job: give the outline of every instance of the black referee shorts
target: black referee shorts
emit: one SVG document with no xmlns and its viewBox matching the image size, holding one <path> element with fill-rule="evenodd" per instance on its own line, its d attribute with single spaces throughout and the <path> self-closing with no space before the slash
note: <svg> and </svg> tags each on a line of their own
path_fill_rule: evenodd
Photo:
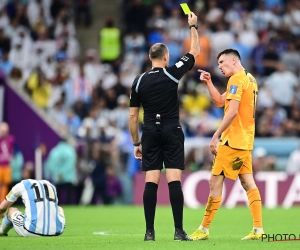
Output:
<svg viewBox="0 0 300 250">
<path fill-rule="evenodd" d="M 162 125 L 162 128 L 160 132 L 156 131 L 155 125 L 143 125 L 143 131 L 141 140 L 142 144 L 142 171 L 159 170 L 163 169 L 163 163 L 165 168 L 178 169 L 184 170 L 184 135 L 180 124 L 174 124 L 172 125 Z"/>
</svg>

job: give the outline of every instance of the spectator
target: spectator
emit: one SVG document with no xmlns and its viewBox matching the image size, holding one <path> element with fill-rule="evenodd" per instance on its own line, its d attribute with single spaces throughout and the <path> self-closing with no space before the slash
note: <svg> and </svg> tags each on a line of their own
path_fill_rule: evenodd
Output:
<svg viewBox="0 0 300 250">
<path fill-rule="evenodd" d="M 223 22 L 220 22 L 216 24 L 216 32 L 210 34 L 210 39 L 212 50 L 212 57 L 215 59 L 219 51 L 222 51 L 227 48 L 231 46 L 231 45 L 234 41 L 234 37 L 232 33 L 226 28 L 227 24 Z M 222 43 L 219 42 L 222 41 Z"/>
<path fill-rule="evenodd" d="M 277 66 L 277 70 L 268 77 L 265 82 L 266 86 L 268 86 L 272 93 L 275 102 L 282 106 L 282 107 L 286 109 L 288 116 L 290 116 L 292 103 L 293 103 L 295 90 L 298 85 L 299 87 L 299 81 L 294 73 L 287 71 L 284 64 L 282 63 L 278 63 Z"/>
<path fill-rule="evenodd" d="M 103 204 L 109 204 L 111 203 L 107 193 L 107 188 L 106 181 L 107 183 L 106 169 L 107 165 L 106 160 L 108 160 L 104 158 L 109 158 L 109 154 L 108 153 L 101 150 L 96 145 L 93 147 L 92 154 L 92 161 L 91 163 L 93 167 L 93 169 L 91 173 L 91 176 L 94 188 L 94 193 L 92 201 L 92 204 L 98 204 L 99 195 Z"/>
<path fill-rule="evenodd" d="M 119 78 L 121 85 L 122 85 L 127 89 L 131 87 L 132 83 L 136 76 L 136 74 L 140 73 L 140 72 L 139 68 L 135 67 L 135 63 L 132 61 L 125 61 L 121 64 L 120 71 L 120 78 Z"/>
<path fill-rule="evenodd" d="M 254 22 L 255 28 L 258 32 L 262 31 L 267 30 L 268 26 L 268 25 L 274 18 L 274 17 L 271 11 L 267 9 L 265 4 L 264 1 L 262 1 L 260 0 L 258 8 L 253 11 L 252 14 L 252 18 Z"/>
<path fill-rule="evenodd" d="M 147 54 L 147 53 L 138 46 L 134 46 L 130 51 L 125 54 L 123 64 L 128 65 L 132 65 L 132 72 L 136 72 L 136 74 L 142 73 L 141 72 L 146 62 Z M 122 69 L 122 66 L 121 67 Z"/>
<path fill-rule="evenodd" d="M 210 104 L 210 100 L 207 95 L 202 92 L 201 91 L 201 86 L 199 86 L 196 82 L 190 81 L 188 84 L 188 93 L 182 97 L 182 104 L 185 110 L 191 115 L 196 116 L 203 115 L 203 110 L 207 108 Z"/>
<path fill-rule="evenodd" d="M 98 59 L 97 51 L 93 49 L 90 49 L 86 51 L 86 60 L 83 67 L 84 67 L 84 71 L 86 76 L 90 82 L 94 89 L 96 86 L 99 82 L 104 76 L 104 69 L 102 63 L 101 65 Z"/>
<path fill-rule="evenodd" d="M 120 31 L 116 26 L 115 28 L 114 23 L 111 18 L 107 18 L 105 21 L 105 26 L 104 28 L 100 30 L 99 46 L 100 52 L 100 57 L 103 63 L 109 63 L 113 64 L 116 59 L 118 59 L 121 53 L 121 48 Z"/>
<path fill-rule="evenodd" d="M 246 45 L 241 42 L 240 37 L 237 33 L 235 34 L 234 35 L 234 41 L 231 45 L 230 47 L 239 51 L 241 57 L 241 61 L 244 66 L 245 64 L 245 68 L 249 68 L 248 61 L 251 52 L 250 50 Z"/>
<path fill-rule="evenodd" d="M 300 147 L 299 147 L 291 153 L 289 157 L 286 169 L 286 172 L 290 174 L 295 174 L 300 172 Z"/>
<path fill-rule="evenodd" d="M 107 64 L 104 64 L 103 67 L 104 73 L 102 81 L 102 89 L 105 91 L 113 87 L 117 84 L 118 80 L 118 78 L 116 74 L 114 73 L 112 68 L 111 65 Z"/>
<path fill-rule="evenodd" d="M 181 24 L 181 12 L 182 10 L 176 6 L 171 9 L 171 14 L 169 18 L 167 18 L 166 23 L 167 21 L 166 27 L 167 25 L 167 30 L 170 36 L 172 31 L 177 29 Z"/>
<path fill-rule="evenodd" d="M 109 199 L 109 203 L 112 204 L 114 204 L 118 202 L 118 197 L 119 199 L 122 194 L 123 190 L 122 185 L 120 179 L 116 176 L 115 169 L 111 166 L 107 166 L 106 171 L 106 192 Z"/>
<path fill-rule="evenodd" d="M 285 65 L 287 70 L 293 73 L 297 76 L 299 77 L 300 75 L 300 54 L 299 50 L 297 50 L 295 42 L 291 41 L 290 41 L 288 45 L 288 50 L 282 53 L 282 61 L 284 65 Z"/>
<path fill-rule="evenodd" d="M 298 36 L 300 35 L 300 12 L 296 5 L 297 5 L 296 1 L 289 1 L 286 5 L 286 12 L 283 17 L 283 21 L 285 26 L 293 35 Z"/>
<path fill-rule="evenodd" d="M 65 115 L 61 121 L 64 128 L 66 128 L 66 131 L 72 135 L 75 136 L 77 136 L 78 132 L 78 128 L 79 129 L 81 125 L 81 121 L 79 117 L 76 115 L 72 109 L 68 109 L 66 112 L 66 117 Z"/>
<path fill-rule="evenodd" d="M 19 68 L 13 67 L 9 75 L 8 76 L 8 82 L 16 87 L 21 90 L 23 90 L 24 86 L 26 82 L 26 80 L 25 80 L 22 72 Z"/>
<path fill-rule="evenodd" d="M 91 102 L 90 101 L 92 90 L 92 85 L 88 78 L 85 74 L 84 67 L 82 66 L 80 66 L 80 72 L 78 76 L 74 79 L 74 96 L 75 100 L 83 100 L 83 102 L 87 103 Z"/>
<path fill-rule="evenodd" d="M 276 158 L 273 156 L 268 156 L 267 153 L 266 149 L 262 147 L 259 147 L 253 150 L 253 168 L 254 172 L 265 171 L 274 171 L 276 170 L 275 167 Z"/>
<path fill-rule="evenodd" d="M 158 19 L 157 19 L 153 26 L 153 28 L 150 32 L 147 38 L 147 46 L 149 47 L 156 43 L 162 43 L 163 41 L 163 37 L 165 30 L 166 24 L 164 20 Z"/>
<path fill-rule="evenodd" d="M 14 44 L 12 48 L 9 52 L 9 55 L 8 60 L 16 67 L 20 68 L 24 74 L 25 77 L 28 78 L 32 72 L 32 69 L 33 63 L 35 60 L 30 55 L 30 49 L 24 47 L 21 40 L 17 41 L 16 40 L 15 46 Z"/>
<path fill-rule="evenodd" d="M 77 159 L 76 153 L 74 149 L 66 140 L 67 139 L 62 139 L 50 152 L 48 157 L 45 163 L 45 178 L 52 181 L 55 185 L 57 189 L 58 194 L 58 198 L 61 204 L 73 204 L 73 190 L 74 186 L 73 185 L 76 179 L 76 157 Z"/>
<path fill-rule="evenodd" d="M 63 108 L 62 101 L 57 101 L 54 105 L 54 106 L 49 109 L 49 114 L 54 121 L 55 121 L 62 125 L 63 121 L 66 120 L 66 114 L 64 109 Z"/>
<path fill-rule="evenodd" d="M 51 85 L 45 78 L 44 74 L 42 73 L 40 68 L 39 68 L 34 72 L 32 73 L 25 87 L 31 96 L 33 101 L 37 104 L 40 108 L 45 109 L 48 107 L 49 100 L 51 93 Z"/>
<path fill-rule="evenodd" d="M 198 32 L 200 45 L 201 51 L 200 55 L 196 58 L 195 64 L 195 68 L 200 68 L 206 70 L 208 69 L 210 64 L 211 50 L 211 43 L 208 36 L 208 32 L 207 28 L 205 24 L 200 23 L 198 26 Z M 187 37 L 184 42 L 183 46 L 184 50 L 184 52 L 188 52 L 190 47 L 190 37 Z"/>
<path fill-rule="evenodd" d="M 207 21 L 209 25 L 213 25 L 219 23 L 221 20 L 224 14 L 222 9 L 218 8 L 218 4 L 216 0 L 210 0 L 208 3 L 208 10 L 206 16 L 206 21 Z"/>
<path fill-rule="evenodd" d="M 252 64 L 255 71 L 258 75 L 263 75 L 264 73 L 264 65 L 263 61 L 264 55 L 266 52 L 267 51 L 268 37 L 266 34 L 262 33 L 259 38 L 259 43 L 253 48 L 251 57 L 252 61 Z"/>
<path fill-rule="evenodd" d="M 11 41 L 9 37 L 5 36 L 4 28 L 1 25 L 0 30 L 0 49 L 2 53 L 8 53 L 10 51 L 11 45 Z"/>
<path fill-rule="evenodd" d="M 85 140 L 96 139 L 98 135 L 98 128 L 97 115 L 97 111 L 95 108 L 91 108 L 89 111 L 89 115 L 83 119 L 81 126 L 78 131 L 78 135 L 80 138 L 84 138 Z"/>
<path fill-rule="evenodd" d="M 253 48 L 257 45 L 259 41 L 257 33 L 252 29 L 249 26 L 249 24 L 245 23 L 242 31 L 240 31 L 240 36 L 239 34 L 240 42 L 246 46 L 252 51 Z"/>
<path fill-rule="evenodd" d="M 9 188 L 11 189 L 11 188 L 23 179 L 22 175 L 24 162 L 24 158 L 22 153 L 17 145 L 15 145 L 12 160 L 11 158 L 10 164 L 12 172 L 12 183 L 11 183 Z"/>
<path fill-rule="evenodd" d="M 1 56 L 0 63 L 0 70 L 7 76 L 8 74 L 9 76 L 11 72 L 14 67 L 13 63 L 10 61 L 9 60 L 9 55 L 7 51 L 3 51 Z"/>
<path fill-rule="evenodd" d="M 129 100 L 127 96 L 126 95 L 122 95 L 117 98 L 117 101 L 118 105 L 111 113 L 110 121 L 111 120 L 115 124 L 117 128 L 124 130 L 127 129 L 128 125 L 128 119 L 129 115 L 128 102 Z"/>
<path fill-rule="evenodd" d="M 54 31 L 54 35 L 56 38 L 67 37 L 65 38 L 75 37 L 76 34 L 76 30 L 74 25 L 71 21 L 69 16 L 64 16 L 64 17 L 60 19 L 58 24 L 56 26 Z"/>
<path fill-rule="evenodd" d="M 267 45 L 267 49 L 263 56 L 264 75 L 264 76 L 268 76 L 272 74 L 272 73 L 276 71 L 277 63 L 278 63 L 280 58 L 279 57 L 278 53 L 276 51 L 275 45 L 273 41 L 269 41 L 271 42 Z"/>
</svg>

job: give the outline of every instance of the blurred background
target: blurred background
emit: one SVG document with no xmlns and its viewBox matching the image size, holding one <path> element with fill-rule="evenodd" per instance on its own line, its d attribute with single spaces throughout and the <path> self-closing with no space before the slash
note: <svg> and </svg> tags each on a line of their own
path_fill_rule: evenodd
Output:
<svg viewBox="0 0 300 250">
<path fill-rule="evenodd" d="M 225 92 L 227 80 L 218 70 L 216 57 L 219 52 L 227 48 L 237 49 L 241 55 L 244 67 L 255 76 L 259 86 L 256 119 L 256 138 L 253 153 L 253 167 L 256 180 L 261 190 L 265 206 L 274 207 L 281 205 L 289 207 L 300 203 L 300 146 L 299 142 L 300 128 L 300 0 L 184 0 L 0 0 L 0 122 L 0 172 L 6 172 L 0 179 L 0 199 L 4 198 L 7 189 L 24 178 L 48 179 L 57 186 L 60 204 L 141 204 L 144 174 L 140 172 L 140 162 L 134 159 L 132 141 L 128 130 L 129 100 L 130 88 L 135 77 L 152 67 L 148 58 L 149 47 L 156 42 L 166 43 L 170 51 L 170 66 L 189 51 L 190 45 L 188 22 L 179 5 L 185 1 L 198 17 L 201 53 L 193 68 L 179 83 L 180 118 L 186 139 L 185 143 L 186 167 L 183 177 L 183 187 L 187 206 L 196 207 L 206 202 L 208 190 L 200 185 L 204 179 L 206 187 L 213 158 L 207 147 L 214 132 L 222 120 L 223 110 L 212 106 L 206 86 L 199 81 L 198 68 L 210 71 L 215 85 L 221 93 Z M 226 180 L 225 206 L 231 207 L 240 204 L 247 204 L 247 198 L 238 195 L 240 186 Z M 169 204 L 163 179 L 162 190 L 159 194 L 158 204 Z M 140 123 L 142 127 L 143 114 L 141 110 Z"/>
</svg>

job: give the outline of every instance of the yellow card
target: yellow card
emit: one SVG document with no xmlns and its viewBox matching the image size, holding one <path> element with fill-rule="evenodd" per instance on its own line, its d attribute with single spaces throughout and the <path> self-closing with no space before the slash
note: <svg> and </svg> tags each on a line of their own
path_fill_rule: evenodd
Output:
<svg viewBox="0 0 300 250">
<path fill-rule="evenodd" d="M 183 10 L 185 15 L 189 14 L 191 12 L 187 4 L 188 3 L 182 3 L 184 4 L 180 4 Z"/>
</svg>

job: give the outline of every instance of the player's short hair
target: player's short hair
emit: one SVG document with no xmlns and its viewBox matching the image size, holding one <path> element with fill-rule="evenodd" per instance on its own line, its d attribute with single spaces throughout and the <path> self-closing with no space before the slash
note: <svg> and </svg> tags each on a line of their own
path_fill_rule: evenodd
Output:
<svg viewBox="0 0 300 250">
<path fill-rule="evenodd" d="M 219 59 L 221 55 L 226 54 L 224 55 L 231 54 L 235 56 L 238 57 L 238 58 L 241 62 L 241 57 L 238 51 L 234 49 L 230 48 L 231 49 L 226 49 L 218 54 L 217 59 Z"/>
<path fill-rule="evenodd" d="M 157 43 L 153 45 L 152 45 L 149 51 L 149 55 L 151 59 L 162 59 L 165 54 L 167 53 L 168 49 L 166 45 L 162 43 Z"/>
</svg>

